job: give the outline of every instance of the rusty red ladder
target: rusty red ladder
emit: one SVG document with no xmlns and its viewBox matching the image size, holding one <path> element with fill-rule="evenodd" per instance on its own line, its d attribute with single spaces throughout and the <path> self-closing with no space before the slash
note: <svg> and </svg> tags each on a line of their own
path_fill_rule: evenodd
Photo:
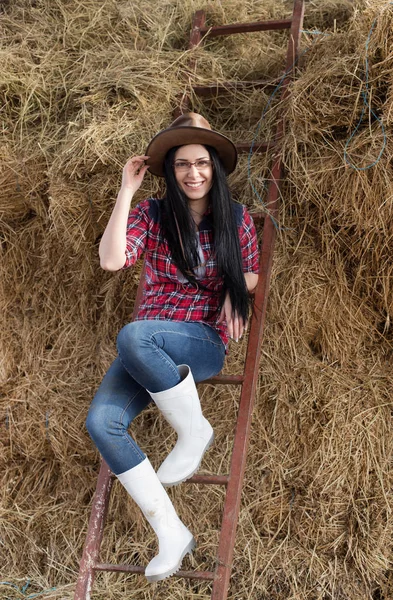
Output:
<svg viewBox="0 0 393 600">
<path fill-rule="evenodd" d="M 212 600 L 226 600 L 229 587 L 235 539 L 250 431 L 251 419 L 258 376 L 258 371 L 276 234 L 276 221 L 278 214 L 279 190 L 282 173 L 282 160 L 279 151 L 273 158 L 266 202 L 270 214 L 253 213 L 254 220 L 263 222 L 263 233 L 260 260 L 260 275 L 254 298 L 255 309 L 251 319 L 244 371 L 243 375 L 218 375 L 206 381 L 215 384 L 242 385 L 241 394 L 229 475 L 195 475 L 185 483 L 213 484 L 227 487 L 215 569 L 211 571 L 180 571 L 174 576 L 212 582 Z M 114 477 L 106 463 L 102 461 L 93 502 L 75 593 L 74 600 L 89 600 L 96 571 L 113 571 L 144 574 L 144 567 L 122 564 L 103 564 L 98 561 L 104 526 Z M 304 9 L 304 0 L 294 0 L 292 19 L 243 23 L 206 28 L 204 11 L 195 12 L 190 41 L 190 48 L 198 46 L 204 38 L 250 32 L 288 29 L 290 33 L 286 61 L 286 66 L 281 84 L 281 101 L 289 94 L 288 86 L 293 68 L 297 60 Z M 248 82 L 229 82 L 221 85 L 193 86 L 194 93 L 208 97 L 227 89 L 266 87 L 269 83 L 262 81 Z M 282 138 L 284 131 L 284 118 L 278 119 L 273 146 Z M 266 152 L 272 145 L 264 142 L 252 144 L 252 152 Z M 142 293 L 144 272 L 142 272 L 136 298 L 134 313 L 139 305 Z M 236 147 L 240 153 L 250 152 L 251 143 L 239 142 Z M 187 96 L 182 100 L 180 111 L 188 110 L 191 100 Z"/>
</svg>

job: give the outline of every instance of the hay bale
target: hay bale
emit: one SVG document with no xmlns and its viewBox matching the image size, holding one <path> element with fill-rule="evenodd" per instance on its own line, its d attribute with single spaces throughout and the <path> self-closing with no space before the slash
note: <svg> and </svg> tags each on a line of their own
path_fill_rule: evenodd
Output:
<svg viewBox="0 0 393 600">
<path fill-rule="evenodd" d="M 198 2 L 108 0 L 98 7 L 94 0 L 64 2 L 18 0 L 1 7 L 0 30 L 3 42 L 0 86 L 5 136 L 1 147 L 0 202 L 1 246 L 0 276 L 1 374 L 0 426 L 3 434 L 0 450 L 0 559 L 8 586 L 0 584 L 0 597 L 20 598 L 27 579 L 31 580 L 28 592 L 55 599 L 71 598 L 97 476 L 98 458 L 83 425 L 91 397 L 114 356 L 116 333 L 131 315 L 140 267 L 117 274 L 104 273 L 98 265 L 97 248 L 118 189 L 122 166 L 130 154 L 143 152 L 151 136 L 170 122 L 179 94 L 191 93 L 191 84 L 233 79 L 277 79 L 284 65 L 286 34 L 275 32 L 211 40 L 204 47 L 188 51 L 188 36 L 192 13 L 201 6 Z M 306 3 L 305 29 L 320 28 L 330 36 L 303 35 L 304 48 L 290 96 L 283 107 L 276 97 L 259 124 L 270 91 L 236 91 L 205 101 L 192 95 L 193 107 L 234 140 L 271 140 L 278 109 L 287 110 L 288 128 L 283 144 L 286 167 L 278 240 L 251 441 L 229 599 L 285 600 L 391 598 L 392 474 L 391 399 L 392 313 L 391 260 L 392 238 L 391 137 L 388 131 L 385 151 L 375 168 L 362 171 L 345 167 L 344 148 L 362 112 L 360 85 L 364 72 L 365 44 L 372 24 L 377 18 L 369 45 L 370 81 L 373 109 L 390 125 L 392 112 L 391 8 L 382 0 L 332 0 L 328 3 L 317 0 Z M 102 552 L 102 560 L 147 563 L 155 548 L 154 535 L 119 486 L 115 484 Z M 181 515 L 198 537 L 198 550 L 185 566 L 204 570 L 214 565 L 224 490 L 182 486 L 169 491 Z M 225 473 L 228 469 L 240 391 L 205 385 L 200 387 L 206 414 L 215 427 L 217 442 L 203 461 L 203 471 Z M 149 586 L 142 578 L 105 574 L 98 576 L 94 596 L 111 600 L 132 592 L 139 598 L 209 598 L 210 584 L 171 580 Z M 262 208 L 270 175 L 269 157 L 254 154 L 250 161 L 244 155 L 230 181 L 237 198 L 252 208 Z M 290 2 L 230 1 L 207 3 L 207 24 L 284 17 L 290 15 Z M 153 406 L 139 416 L 132 431 L 156 467 L 173 444 L 173 434 Z M 383 141 L 378 124 L 365 121 L 351 141 L 347 155 L 360 168 L 375 160 Z M 232 347 L 225 372 L 240 373 L 247 342 Z M 149 175 L 132 203 L 159 192 L 159 182 Z"/>
</svg>

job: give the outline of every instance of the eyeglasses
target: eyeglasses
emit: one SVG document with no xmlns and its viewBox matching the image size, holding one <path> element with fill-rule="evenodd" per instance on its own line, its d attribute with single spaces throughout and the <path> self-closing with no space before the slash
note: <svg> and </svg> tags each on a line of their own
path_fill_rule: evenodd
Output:
<svg viewBox="0 0 393 600">
<path fill-rule="evenodd" d="M 206 169 L 212 166 L 212 161 L 208 159 L 200 159 L 193 162 L 182 160 L 178 160 L 173 164 L 174 168 L 178 171 L 189 171 L 191 167 L 195 165 L 196 169 L 199 171 Z"/>
</svg>

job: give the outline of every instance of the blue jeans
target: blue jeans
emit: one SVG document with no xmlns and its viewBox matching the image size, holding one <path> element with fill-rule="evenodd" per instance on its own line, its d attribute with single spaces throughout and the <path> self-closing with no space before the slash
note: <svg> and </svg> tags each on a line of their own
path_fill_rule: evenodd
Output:
<svg viewBox="0 0 393 600">
<path fill-rule="evenodd" d="M 133 419 L 152 401 L 148 392 L 160 392 L 176 386 L 181 379 L 176 365 L 187 364 L 190 368 L 195 381 L 199 382 L 217 374 L 222 368 L 225 356 L 225 347 L 216 331 L 209 326 L 196 322 L 183 322 L 159 320 L 140 320 L 128 324 L 119 332 L 117 340 L 118 355 L 107 372 L 91 404 L 86 422 L 87 429 L 99 451 L 114 474 L 120 474 L 132 468 L 144 460 L 145 455 L 129 434 L 127 430 Z"/>
</svg>

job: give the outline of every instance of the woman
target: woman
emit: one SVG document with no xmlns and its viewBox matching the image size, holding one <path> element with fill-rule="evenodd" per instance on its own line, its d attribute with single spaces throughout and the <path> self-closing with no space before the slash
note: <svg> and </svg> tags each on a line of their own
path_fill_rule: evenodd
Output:
<svg viewBox="0 0 393 600">
<path fill-rule="evenodd" d="M 144 156 L 136 156 L 128 161 L 123 170 L 122 185 L 113 211 L 100 243 L 100 259 L 102 268 L 113 271 L 132 266 L 142 254 L 146 254 L 146 277 L 143 297 L 136 320 L 122 328 L 117 339 L 118 355 L 105 377 L 92 403 L 87 420 L 87 428 L 100 453 L 142 511 L 158 537 L 160 553 L 146 566 L 145 575 L 149 581 L 159 581 L 179 570 L 183 557 L 195 547 L 194 537 L 180 520 L 163 486 L 175 485 L 191 477 L 198 469 L 204 453 L 213 441 L 213 429 L 202 413 L 195 383 L 215 375 L 222 369 L 229 336 L 238 341 L 246 327 L 249 304 L 249 293 L 257 284 L 258 256 L 255 230 L 251 217 L 243 206 L 232 201 L 225 176 L 235 168 L 237 158 L 236 149 L 229 139 L 211 129 L 207 121 L 195 112 L 183 115 L 153 138 Z M 127 432 L 130 423 L 152 400 L 178 434 L 177 444 L 156 473 L 147 458 Z M 165 177 L 167 190 L 164 200 L 147 199 L 129 213 L 131 199 L 140 186 L 148 168 L 153 174 Z"/>
</svg>

